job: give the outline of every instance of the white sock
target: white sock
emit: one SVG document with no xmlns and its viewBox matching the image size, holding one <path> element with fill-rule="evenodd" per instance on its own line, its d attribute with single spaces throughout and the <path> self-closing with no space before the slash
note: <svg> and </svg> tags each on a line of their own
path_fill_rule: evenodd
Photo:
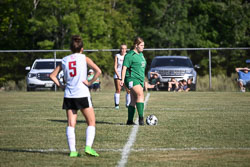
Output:
<svg viewBox="0 0 250 167">
<path fill-rule="evenodd" d="M 75 128 L 73 127 L 68 126 L 66 129 L 66 132 L 67 140 L 70 151 L 76 151 L 76 147 L 74 146 L 76 146 L 75 135 Z"/>
<path fill-rule="evenodd" d="M 129 105 L 131 101 L 130 93 L 129 95 L 127 92 L 126 97 L 126 106 L 130 106 Z"/>
<path fill-rule="evenodd" d="M 88 126 L 86 130 L 86 146 L 88 146 L 92 147 L 93 141 L 94 143 L 95 133 L 95 126 Z"/>
<path fill-rule="evenodd" d="M 119 105 L 120 98 L 120 94 L 116 93 L 115 92 L 114 97 L 115 105 Z"/>
</svg>

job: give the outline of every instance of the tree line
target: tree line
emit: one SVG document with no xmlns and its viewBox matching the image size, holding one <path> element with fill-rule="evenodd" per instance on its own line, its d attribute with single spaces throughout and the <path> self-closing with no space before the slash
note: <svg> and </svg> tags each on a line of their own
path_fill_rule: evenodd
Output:
<svg viewBox="0 0 250 167">
<path fill-rule="evenodd" d="M 200 48 L 235 47 L 250 47 L 250 4 L 248 0 L 149 0 L 41 0 L 0 0 L 0 50 L 28 50 L 69 49 L 70 36 L 77 34 L 83 38 L 85 49 L 118 49 L 121 44 L 127 44 L 129 49 L 132 46 L 133 40 L 137 35 L 144 39 L 146 48 Z M 17 81 L 24 78 L 25 72 L 24 67 L 31 64 L 36 57 L 33 53 L 26 53 L 12 54 L 0 53 L 0 84 L 9 80 L 13 80 Z M 228 75 L 232 73 L 234 68 L 243 64 L 246 58 L 250 58 L 249 50 L 242 50 L 238 51 L 229 51 L 221 53 L 217 51 L 213 52 L 213 75 L 222 72 Z M 111 75 L 113 72 L 113 58 L 114 53 L 108 52 L 87 53 L 102 69 L 105 73 Z M 208 59 L 207 54 L 203 54 L 189 51 L 181 52 L 159 52 L 158 55 L 166 55 L 171 54 L 180 55 L 184 54 L 190 56 L 194 64 L 200 64 L 201 68 L 198 72 L 201 76 L 207 74 Z M 150 52 L 145 52 L 149 65 L 154 55 Z M 52 56 L 44 52 L 40 57 L 46 58 Z M 59 54 L 59 56 L 64 56 L 64 54 Z"/>
</svg>

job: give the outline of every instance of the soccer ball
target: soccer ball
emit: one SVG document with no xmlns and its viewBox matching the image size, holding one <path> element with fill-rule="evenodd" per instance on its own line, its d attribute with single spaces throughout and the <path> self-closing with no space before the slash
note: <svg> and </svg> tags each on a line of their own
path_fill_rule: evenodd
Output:
<svg viewBox="0 0 250 167">
<path fill-rule="evenodd" d="M 157 125 L 158 121 L 157 117 L 154 115 L 149 115 L 146 119 L 146 124 L 149 125 Z"/>
</svg>

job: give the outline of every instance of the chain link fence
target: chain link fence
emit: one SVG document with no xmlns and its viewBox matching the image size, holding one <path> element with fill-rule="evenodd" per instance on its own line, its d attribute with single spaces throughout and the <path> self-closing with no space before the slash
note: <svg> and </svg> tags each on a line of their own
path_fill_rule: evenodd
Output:
<svg viewBox="0 0 250 167">
<path fill-rule="evenodd" d="M 249 65 L 246 64 L 246 60 L 250 59 L 250 48 L 245 47 L 243 48 L 148 48 L 144 49 L 144 55 L 147 60 L 147 71 L 149 67 L 152 60 L 155 56 L 179 55 L 186 56 L 190 57 L 194 65 L 199 65 L 200 69 L 197 70 L 198 76 L 208 76 L 208 81 L 206 90 L 213 90 L 213 82 L 212 77 L 219 74 L 229 76 L 233 73 L 235 73 L 235 67 L 239 66 L 244 67 Z M 0 84 L 12 79 L 17 82 L 23 79 L 24 81 L 28 71 L 24 71 L 26 66 L 31 66 L 34 60 L 38 59 L 51 58 L 55 60 L 58 58 L 62 58 L 67 55 L 71 53 L 70 50 L 0 50 Z M 113 70 L 113 60 L 114 56 L 120 49 L 94 49 L 92 50 L 84 50 L 84 54 L 85 54 L 94 60 L 102 69 L 104 74 L 112 76 Z"/>
</svg>

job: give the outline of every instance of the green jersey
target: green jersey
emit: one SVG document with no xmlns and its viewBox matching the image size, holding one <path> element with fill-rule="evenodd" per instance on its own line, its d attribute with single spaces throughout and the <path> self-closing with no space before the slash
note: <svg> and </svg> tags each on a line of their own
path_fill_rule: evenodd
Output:
<svg viewBox="0 0 250 167">
<path fill-rule="evenodd" d="M 124 59 L 123 66 L 126 66 L 127 68 L 125 77 L 128 78 L 126 77 L 137 79 L 142 82 L 144 82 L 145 75 L 146 61 L 142 52 L 138 54 L 132 50 L 125 55 Z"/>
</svg>

